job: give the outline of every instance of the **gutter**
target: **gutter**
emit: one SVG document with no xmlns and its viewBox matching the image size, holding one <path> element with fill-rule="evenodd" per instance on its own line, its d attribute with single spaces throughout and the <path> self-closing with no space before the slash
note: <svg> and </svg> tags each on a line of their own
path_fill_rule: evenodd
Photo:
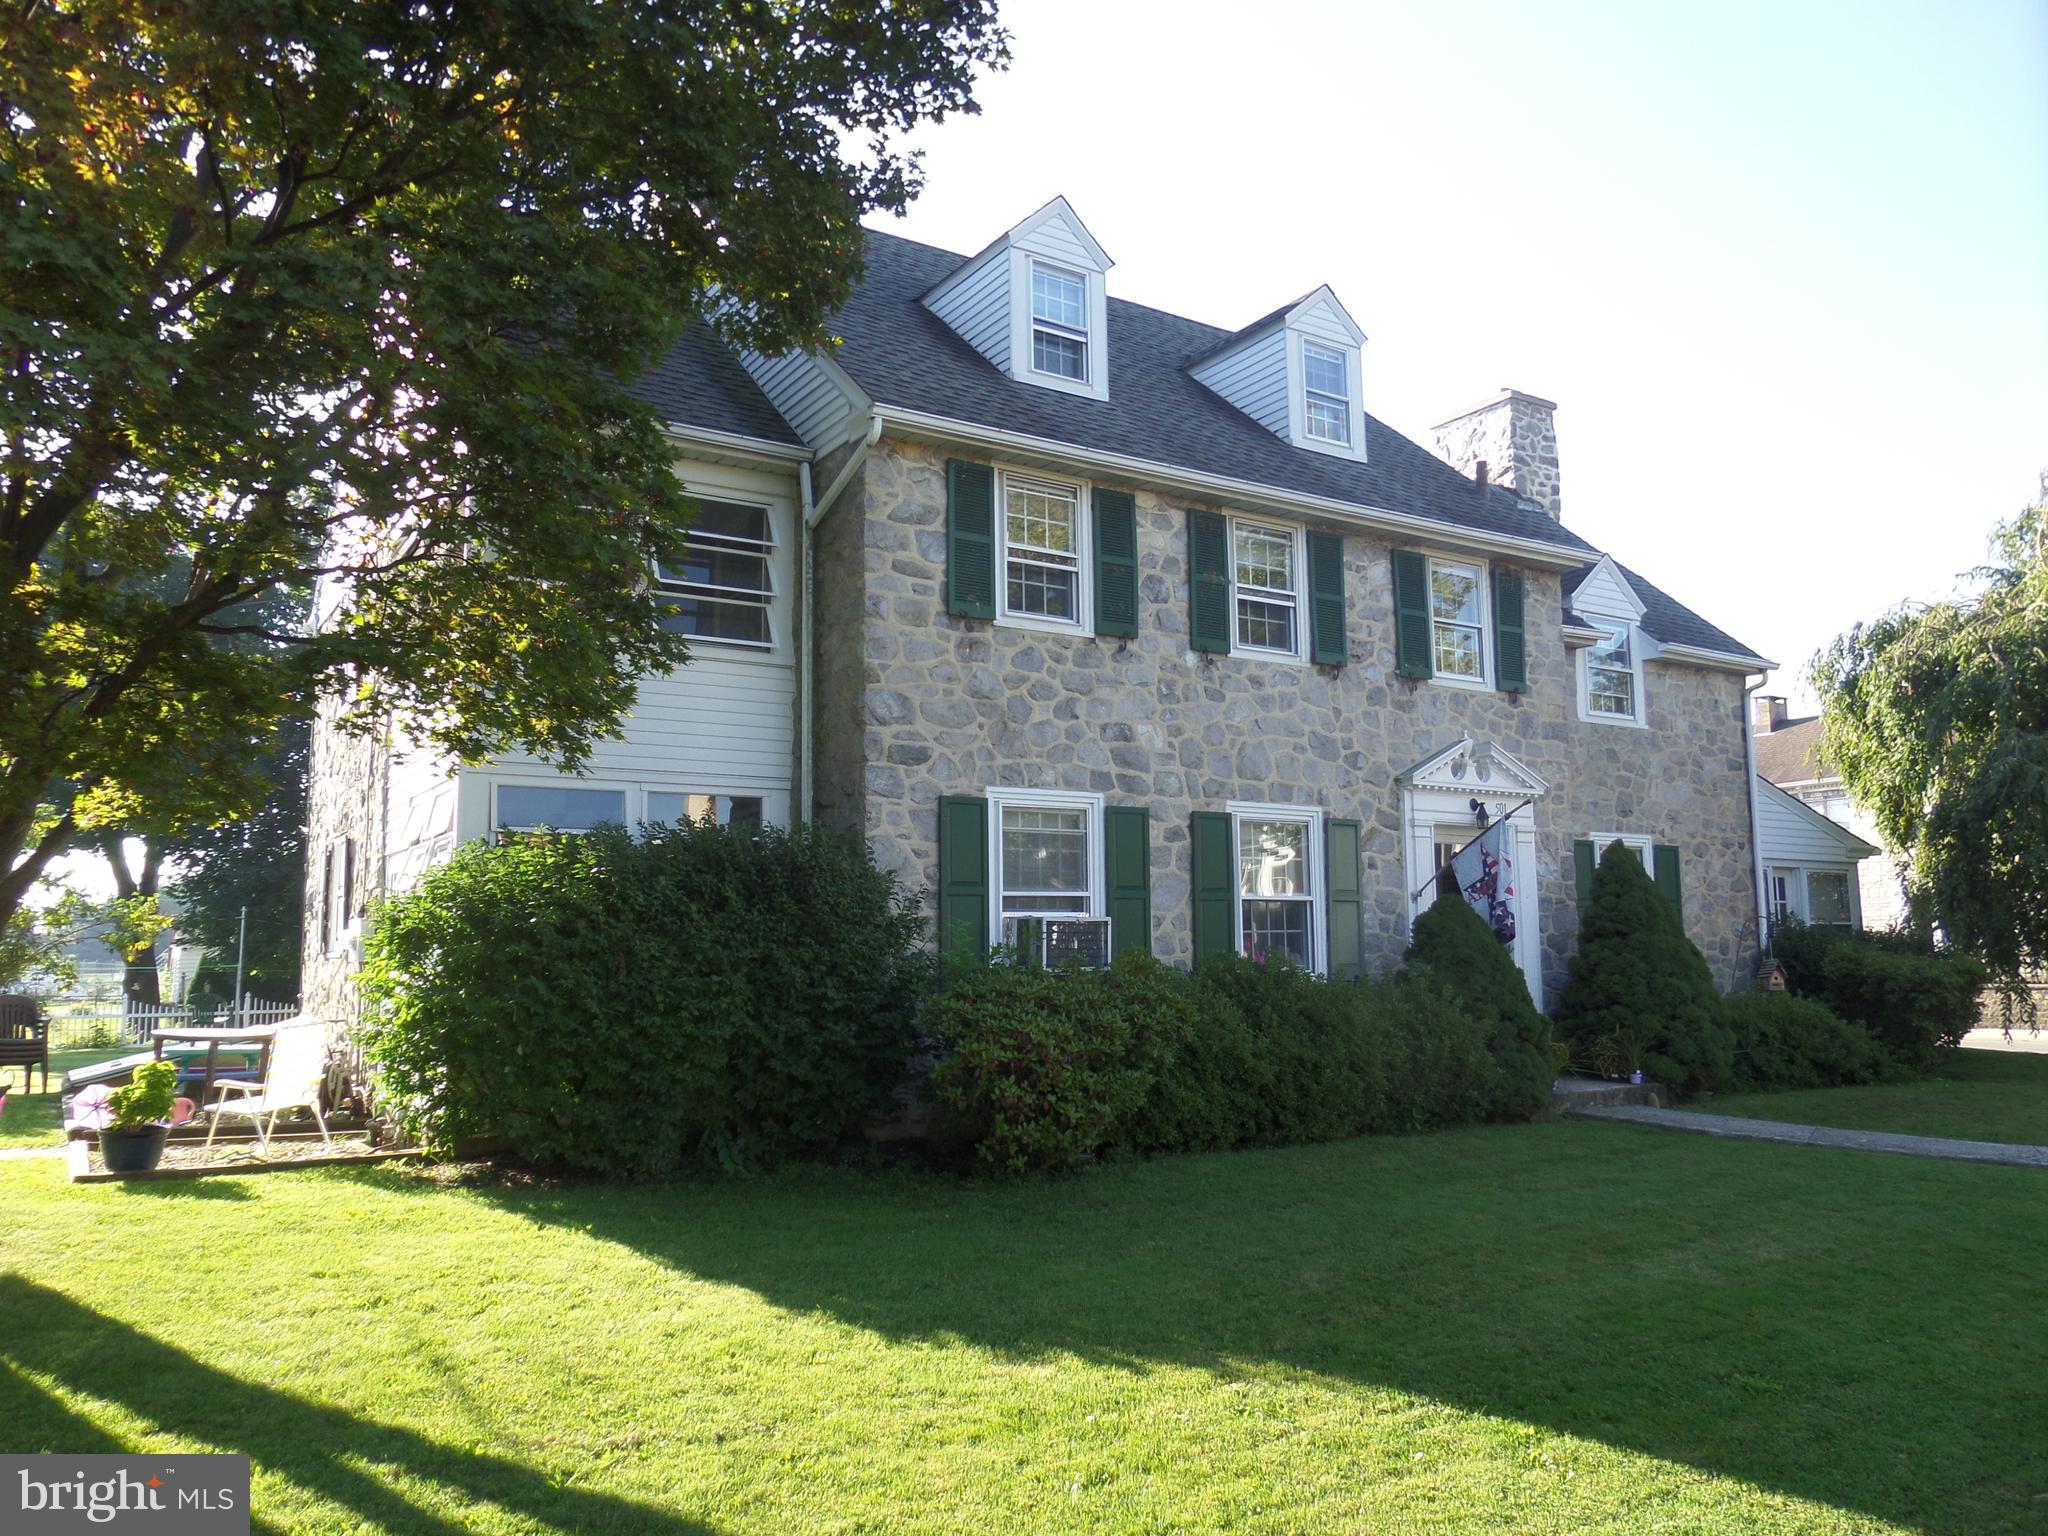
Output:
<svg viewBox="0 0 2048 1536">
<path fill-rule="evenodd" d="M 814 821 L 814 717 L 816 646 L 814 635 L 815 615 L 814 532 L 882 434 L 883 415 L 872 412 L 866 432 L 822 496 L 814 499 L 811 466 L 807 458 L 798 463 L 802 510 L 801 542 L 801 616 L 802 654 L 798 748 L 799 773 L 797 816 L 805 825 Z"/>
<path fill-rule="evenodd" d="M 1764 881 L 1764 869 L 1760 841 L 1760 820 L 1758 806 L 1753 702 L 1756 691 L 1767 683 L 1770 674 L 1766 671 L 1756 675 L 1753 683 L 1745 676 L 1741 707 L 1746 769 L 1745 785 L 1752 844 L 1752 892 L 1755 903 L 1760 958 L 1768 946 L 1769 930 L 1767 920 L 1768 904 Z"/>
<path fill-rule="evenodd" d="M 1724 652 L 1680 644 L 1660 645 L 1658 654 L 1644 659 L 1676 661 L 1706 667 L 1745 673 L 1768 672 L 1778 668 L 1778 663 L 1752 654 Z M 1746 691 L 1763 685 L 1763 678 L 1755 684 L 1746 686 Z"/>
<path fill-rule="evenodd" d="M 666 437 L 685 444 L 785 463 L 804 463 L 812 457 L 812 449 L 802 444 L 793 444 L 762 438 L 664 422 L 661 429 Z"/>
<path fill-rule="evenodd" d="M 1429 542 L 1445 548 L 1511 556 L 1538 568 L 1577 569 L 1598 556 L 1597 551 L 1463 528 L 1419 516 L 1176 467 L 1167 464 L 879 404 L 872 409 L 875 420 L 900 431 L 905 436 L 965 444 L 1093 468 L 1146 483 L 1277 512 L 1314 516 Z"/>
</svg>

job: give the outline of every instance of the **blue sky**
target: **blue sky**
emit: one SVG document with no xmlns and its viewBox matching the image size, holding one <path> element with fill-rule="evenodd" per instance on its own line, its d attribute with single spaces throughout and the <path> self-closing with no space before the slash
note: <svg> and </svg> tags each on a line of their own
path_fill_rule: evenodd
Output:
<svg viewBox="0 0 2048 1536">
<path fill-rule="evenodd" d="M 1939 597 L 1984 556 L 1989 528 L 2031 500 L 2048 440 L 2048 3 L 1978 0 L 1946 5 L 1384 4 L 1134 5 L 1076 0 L 1008 0 L 1015 62 L 980 90 L 984 113 L 920 132 L 929 182 L 899 232 L 972 251 L 1056 193 L 1065 193 L 1114 259 L 1110 293 L 1234 327 L 1327 280 L 1366 330 L 1366 407 L 1410 436 L 1509 385 L 1557 400 L 1565 521 L 1784 666 L 1773 682 L 1802 697 L 1805 660 L 1839 631 L 1904 599 Z"/>
</svg>

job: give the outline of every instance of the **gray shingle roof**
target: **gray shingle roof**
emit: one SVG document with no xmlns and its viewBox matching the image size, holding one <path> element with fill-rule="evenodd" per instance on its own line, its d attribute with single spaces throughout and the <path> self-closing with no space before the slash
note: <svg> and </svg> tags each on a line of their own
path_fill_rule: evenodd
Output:
<svg viewBox="0 0 2048 1536">
<path fill-rule="evenodd" d="M 734 356 L 701 322 L 693 322 L 656 365 L 629 387 L 629 391 L 650 404 L 672 423 L 801 446 L 801 441 Z"/>
<path fill-rule="evenodd" d="M 1789 721 L 1772 731 L 1759 733 L 1754 737 L 1757 772 L 1768 781 L 1781 785 L 1834 777 L 1833 771 L 1820 761 L 1818 752 L 1821 724 L 1818 716 Z"/>
<path fill-rule="evenodd" d="M 1645 607 L 1641 626 L 1661 644 L 1689 646 L 1736 655 L 1758 656 L 1754 651 L 1667 594 L 1632 569 L 1620 565 L 1621 572 Z M 1595 567 L 1591 564 L 1563 576 L 1563 590 L 1568 599 Z"/>
</svg>

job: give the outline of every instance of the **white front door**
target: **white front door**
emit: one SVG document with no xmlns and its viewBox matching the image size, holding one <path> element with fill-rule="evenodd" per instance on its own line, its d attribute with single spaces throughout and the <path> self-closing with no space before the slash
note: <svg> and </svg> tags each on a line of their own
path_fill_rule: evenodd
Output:
<svg viewBox="0 0 2048 1536">
<path fill-rule="evenodd" d="M 1411 897 L 1411 921 L 1437 899 L 1436 876 L 1453 853 L 1480 833 L 1469 796 L 1417 788 L 1405 791 L 1409 849 L 1407 879 Z M 1510 904 L 1516 928 L 1511 951 L 1539 1008 L 1542 1003 L 1542 970 L 1534 803 L 1513 810 L 1508 821 Z"/>
</svg>

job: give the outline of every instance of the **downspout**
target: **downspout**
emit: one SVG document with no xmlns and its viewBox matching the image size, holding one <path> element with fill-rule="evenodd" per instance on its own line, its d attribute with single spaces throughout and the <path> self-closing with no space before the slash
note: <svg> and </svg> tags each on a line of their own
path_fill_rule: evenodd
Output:
<svg viewBox="0 0 2048 1536">
<path fill-rule="evenodd" d="M 818 651 L 813 632 L 815 620 L 815 530 L 882 434 L 881 415 L 874 413 L 860 442 L 821 497 L 814 498 L 809 462 L 799 463 L 803 518 L 801 537 L 801 627 L 804 647 L 800 694 L 799 749 L 800 773 L 798 817 L 807 825 L 815 818 L 814 766 L 814 672 Z"/>
<path fill-rule="evenodd" d="M 1745 680 L 1742 703 L 1746 777 L 1746 793 L 1752 842 L 1752 893 L 1755 909 L 1760 957 L 1768 946 L 1767 902 L 1761 846 L 1756 786 L 1757 776 L 1754 740 L 1754 693 L 1768 681 L 1769 673 L 1757 674 L 1755 683 Z"/>
</svg>

